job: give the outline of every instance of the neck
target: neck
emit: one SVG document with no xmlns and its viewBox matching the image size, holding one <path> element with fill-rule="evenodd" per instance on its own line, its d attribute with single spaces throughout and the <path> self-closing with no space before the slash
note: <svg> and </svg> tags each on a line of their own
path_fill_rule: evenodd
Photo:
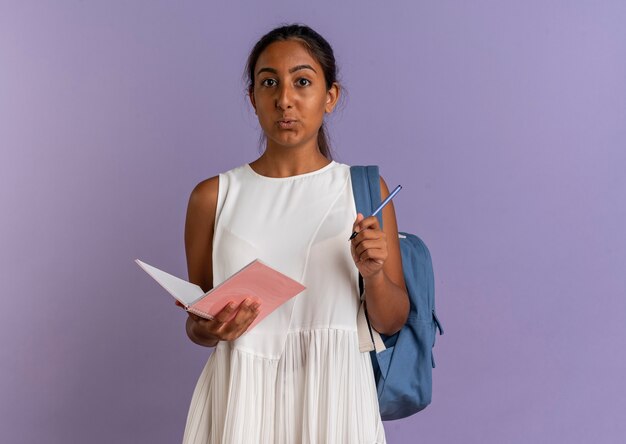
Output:
<svg viewBox="0 0 626 444">
<path fill-rule="evenodd" d="M 260 174 L 270 177 L 287 177 L 311 172 L 322 168 L 331 162 L 317 150 L 314 152 L 304 152 L 300 150 L 291 150 L 287 152 L 277 152 L 268 148 L 260 158 L 249 164 L 253 169 Z"/>
</svg>

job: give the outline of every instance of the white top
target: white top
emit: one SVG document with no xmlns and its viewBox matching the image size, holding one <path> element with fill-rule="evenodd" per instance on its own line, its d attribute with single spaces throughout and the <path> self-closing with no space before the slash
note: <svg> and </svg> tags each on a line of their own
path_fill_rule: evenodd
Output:
<svg viewBox="0 0 626 444">
<path fill-rule="evenodd" d="M 215 286 L 256 258 L 297 280 L 308 288 L 272 313 L 252 330 L 233 342 L 219 342 L 201 374 L 192 397 L 183 443 L 286 443 L 385 443 L 385 437 L 379 411 L 370 355 L 359 351 L 356 322 L 359 305 L 358 271 L 351 257 L 349 239 L 356 213 L 348 165 L 333 162 L 313 172 L 282 178 L 261 176 L 246 164 L 219 175 L 219 188 L 213 246 L 213 278 Z"/>
</svg>

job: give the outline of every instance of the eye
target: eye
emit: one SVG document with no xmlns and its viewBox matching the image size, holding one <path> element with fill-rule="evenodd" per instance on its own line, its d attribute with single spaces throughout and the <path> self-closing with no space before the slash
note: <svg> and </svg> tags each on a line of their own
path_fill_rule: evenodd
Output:
<svg viewBox="0 0 626 444">
<path fill-rule="evenodd" d="M 298 85 L 301 86 L 307 86 L 311 84 L 311 83 L 308 79 L 304 78 L 301 78 L 297 80 Z"/>
<path fill-rule="evenodd" d="M 262 86 L 270 86 L 268 87 L 274 86 L 276 82 L 275 80 L 271 78 L 268 78 L 261 81 L 261 83 Z M 273 84 L 268 84 L 269 82 L 273 82 Z"/>
</svg>

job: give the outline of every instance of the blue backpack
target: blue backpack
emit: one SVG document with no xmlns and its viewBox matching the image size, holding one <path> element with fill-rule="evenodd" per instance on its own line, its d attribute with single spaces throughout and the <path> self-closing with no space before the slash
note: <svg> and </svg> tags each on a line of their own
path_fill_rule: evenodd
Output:
<svg viewBox="0 0 626 444">
<path fill-rule="evenodd" d="M 399 231 L 403 273 L 410 301 L 410 312 L 406 323 L 401 330 L 392 336 L 380 335 L 367 324 L 371 341 L 368 349 L 372 360 L 378 396 L 380 413 L 383 420 L 394 420 L 409 416 L 423 409 L 431 402 L 432 390 L 432 369 L 435 365 L 432 349 L 435 343 L 436 328 L 443 335 L 443 329 L 435 313 L 434 296 L 434 278 L 430 253 L 425 244 L 415 235 Z M 379 175 L 378 166 L 351 166 L 351 175 L 353 192 L 357 210 L 367 218 L 381 202 Z M 382 230 L 382 212 L 377 215 Z M 362 293 L 362 279 L 359 275 Z"/>
</svg>

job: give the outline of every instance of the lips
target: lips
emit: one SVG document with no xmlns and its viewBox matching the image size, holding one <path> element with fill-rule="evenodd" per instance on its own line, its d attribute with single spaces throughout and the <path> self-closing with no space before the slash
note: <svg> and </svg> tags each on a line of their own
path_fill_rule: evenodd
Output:
<svg viewBox="0 0 626 444">
<path fill-rule="evenodd" d="M 296 120 L 288 119 L 282 119 L 277 122 L 278 126 L 283 129 L 288 129 L 293 128 L 296 124 L 297 121 Z"/>
</svg>

